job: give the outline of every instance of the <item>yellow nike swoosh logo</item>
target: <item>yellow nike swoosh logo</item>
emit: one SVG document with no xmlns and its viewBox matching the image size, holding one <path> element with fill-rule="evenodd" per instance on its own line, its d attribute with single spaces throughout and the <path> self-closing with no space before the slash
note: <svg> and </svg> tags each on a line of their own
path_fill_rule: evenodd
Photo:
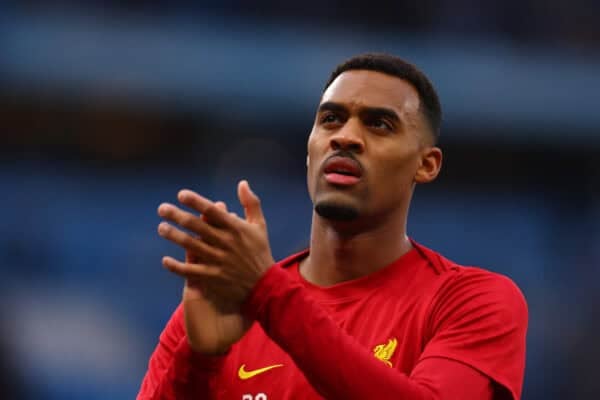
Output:
<svg viewBox="0 0 600 400">
<path fill-rule="evenodd" d="M 255 376 L 275 368 L 281 367 L 284 365 L 282 364 L 278 364 L 269 366 L 262 368 L 249 371 L 245 371 L 245 364 L 242 364 L 239 369 L 238 371 L 238 375 L 240 379 L 245 380 L 249 379 Z"/>
</svg>

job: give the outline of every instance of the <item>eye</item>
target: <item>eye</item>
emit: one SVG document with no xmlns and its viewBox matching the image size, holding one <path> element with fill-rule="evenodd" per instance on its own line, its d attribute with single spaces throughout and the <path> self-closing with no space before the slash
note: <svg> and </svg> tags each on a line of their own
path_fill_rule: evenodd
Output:
<svg viewBox="0 0 600 400">
<path fill-rule="evenodd" d="M 340 122 L 340 118 L 334 113 L 328 112 L 320 116 L 319 121 L 322 124 L 328 124 Z"/>
<path fill-rule="evenodd" d="M 374 128 L 380 130 L 393 131 L 394 129 L 393 125 L 384 119 L 378 118 L 369 122 L 369 125 Z"/>
</svg>

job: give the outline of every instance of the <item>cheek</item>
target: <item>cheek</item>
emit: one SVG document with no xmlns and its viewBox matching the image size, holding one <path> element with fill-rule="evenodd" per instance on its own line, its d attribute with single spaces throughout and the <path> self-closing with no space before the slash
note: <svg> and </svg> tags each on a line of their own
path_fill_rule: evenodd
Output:
<svg viewBox="0 0 600 400">
<path fill-rule="evenodd" d="M 393 156 L 388 154 L 387 157 L 382 157 L 376 169 L 378 173 L 376 178 L 377 184 L 381 186 L 380 189 L 388 193 L 392 193 L 396 192 L 403 193 L 412 186 L 415 174 L 418 167 L 418 158 L 416 152 L 397 151 Z"/>
<path fill-rule="evenodd" d="M 307 184 L 310 197 L 313 198 L 315 188 L 316 180 L 316 174 L 315 170 L 317 163 L 315 151 L 315 141 L 312 132 L 308 139 L 307 150 L 306 168 L 307 174 Z"/>
<path fill-rule="evenodd" d="M 314 171 L 319 165 L 322 160 L 321 159 L 323 155 L 327 150 L 322 135 L 313 132 L 309 137 L 307 145 L 307 169 L 310 171 Z"/>
<path fill-rule="evenodd" d="M 315 182 L 312 172 L 310 168 L 307 168 L 307 176 L 306 178 L 308 193 L 311 200 L 314 200 Z"/>
</svg>

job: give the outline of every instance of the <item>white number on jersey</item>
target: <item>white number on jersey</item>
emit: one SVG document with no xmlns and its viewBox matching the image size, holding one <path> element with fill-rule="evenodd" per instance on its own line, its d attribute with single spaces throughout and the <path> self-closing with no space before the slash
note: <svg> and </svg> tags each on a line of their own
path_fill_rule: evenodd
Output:
<svg viewBox="0 0 600 400">
<path fill-rule="evenodd" d="M 268 400 L 266 394 L 262 393 L 258 393 L 258 394 L 254 396 L 250 394 L 245 394 L 242 396 L 242 400 Z"/>
</svg>

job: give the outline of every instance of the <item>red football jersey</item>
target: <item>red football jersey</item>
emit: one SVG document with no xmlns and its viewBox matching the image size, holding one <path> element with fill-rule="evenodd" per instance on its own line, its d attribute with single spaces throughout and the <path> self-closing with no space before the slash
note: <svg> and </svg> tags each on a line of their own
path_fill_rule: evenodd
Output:
<svg viewBox="0 0 600 400">
<path fill-rule="evenodd" d="M 256 321 L 243 338 L 233 346 L 226 356 L 208 357 L 193 353 L 187 344 L 180 306 L 161 336 L 160 344 L 151 359 L 138 399 L 178 398 L 203 399 L 207 398 L 253 400 L 282 399 L 342 399 L 391 398 L 414 399 L 520 398 L 524 371 L 527 309 L 523 296 L 514 283 L 506 277 L 477 268 L 460 266 L 413 242 L 414 248 L 390 265 L 368 276 L 327 287 L 318 287 L 304 280 L 299 272 L 299 262 L 308 252 L 294 255 L 273 266 L 258 283 L 246 305 L 246 310 Z"/>
</svg>

